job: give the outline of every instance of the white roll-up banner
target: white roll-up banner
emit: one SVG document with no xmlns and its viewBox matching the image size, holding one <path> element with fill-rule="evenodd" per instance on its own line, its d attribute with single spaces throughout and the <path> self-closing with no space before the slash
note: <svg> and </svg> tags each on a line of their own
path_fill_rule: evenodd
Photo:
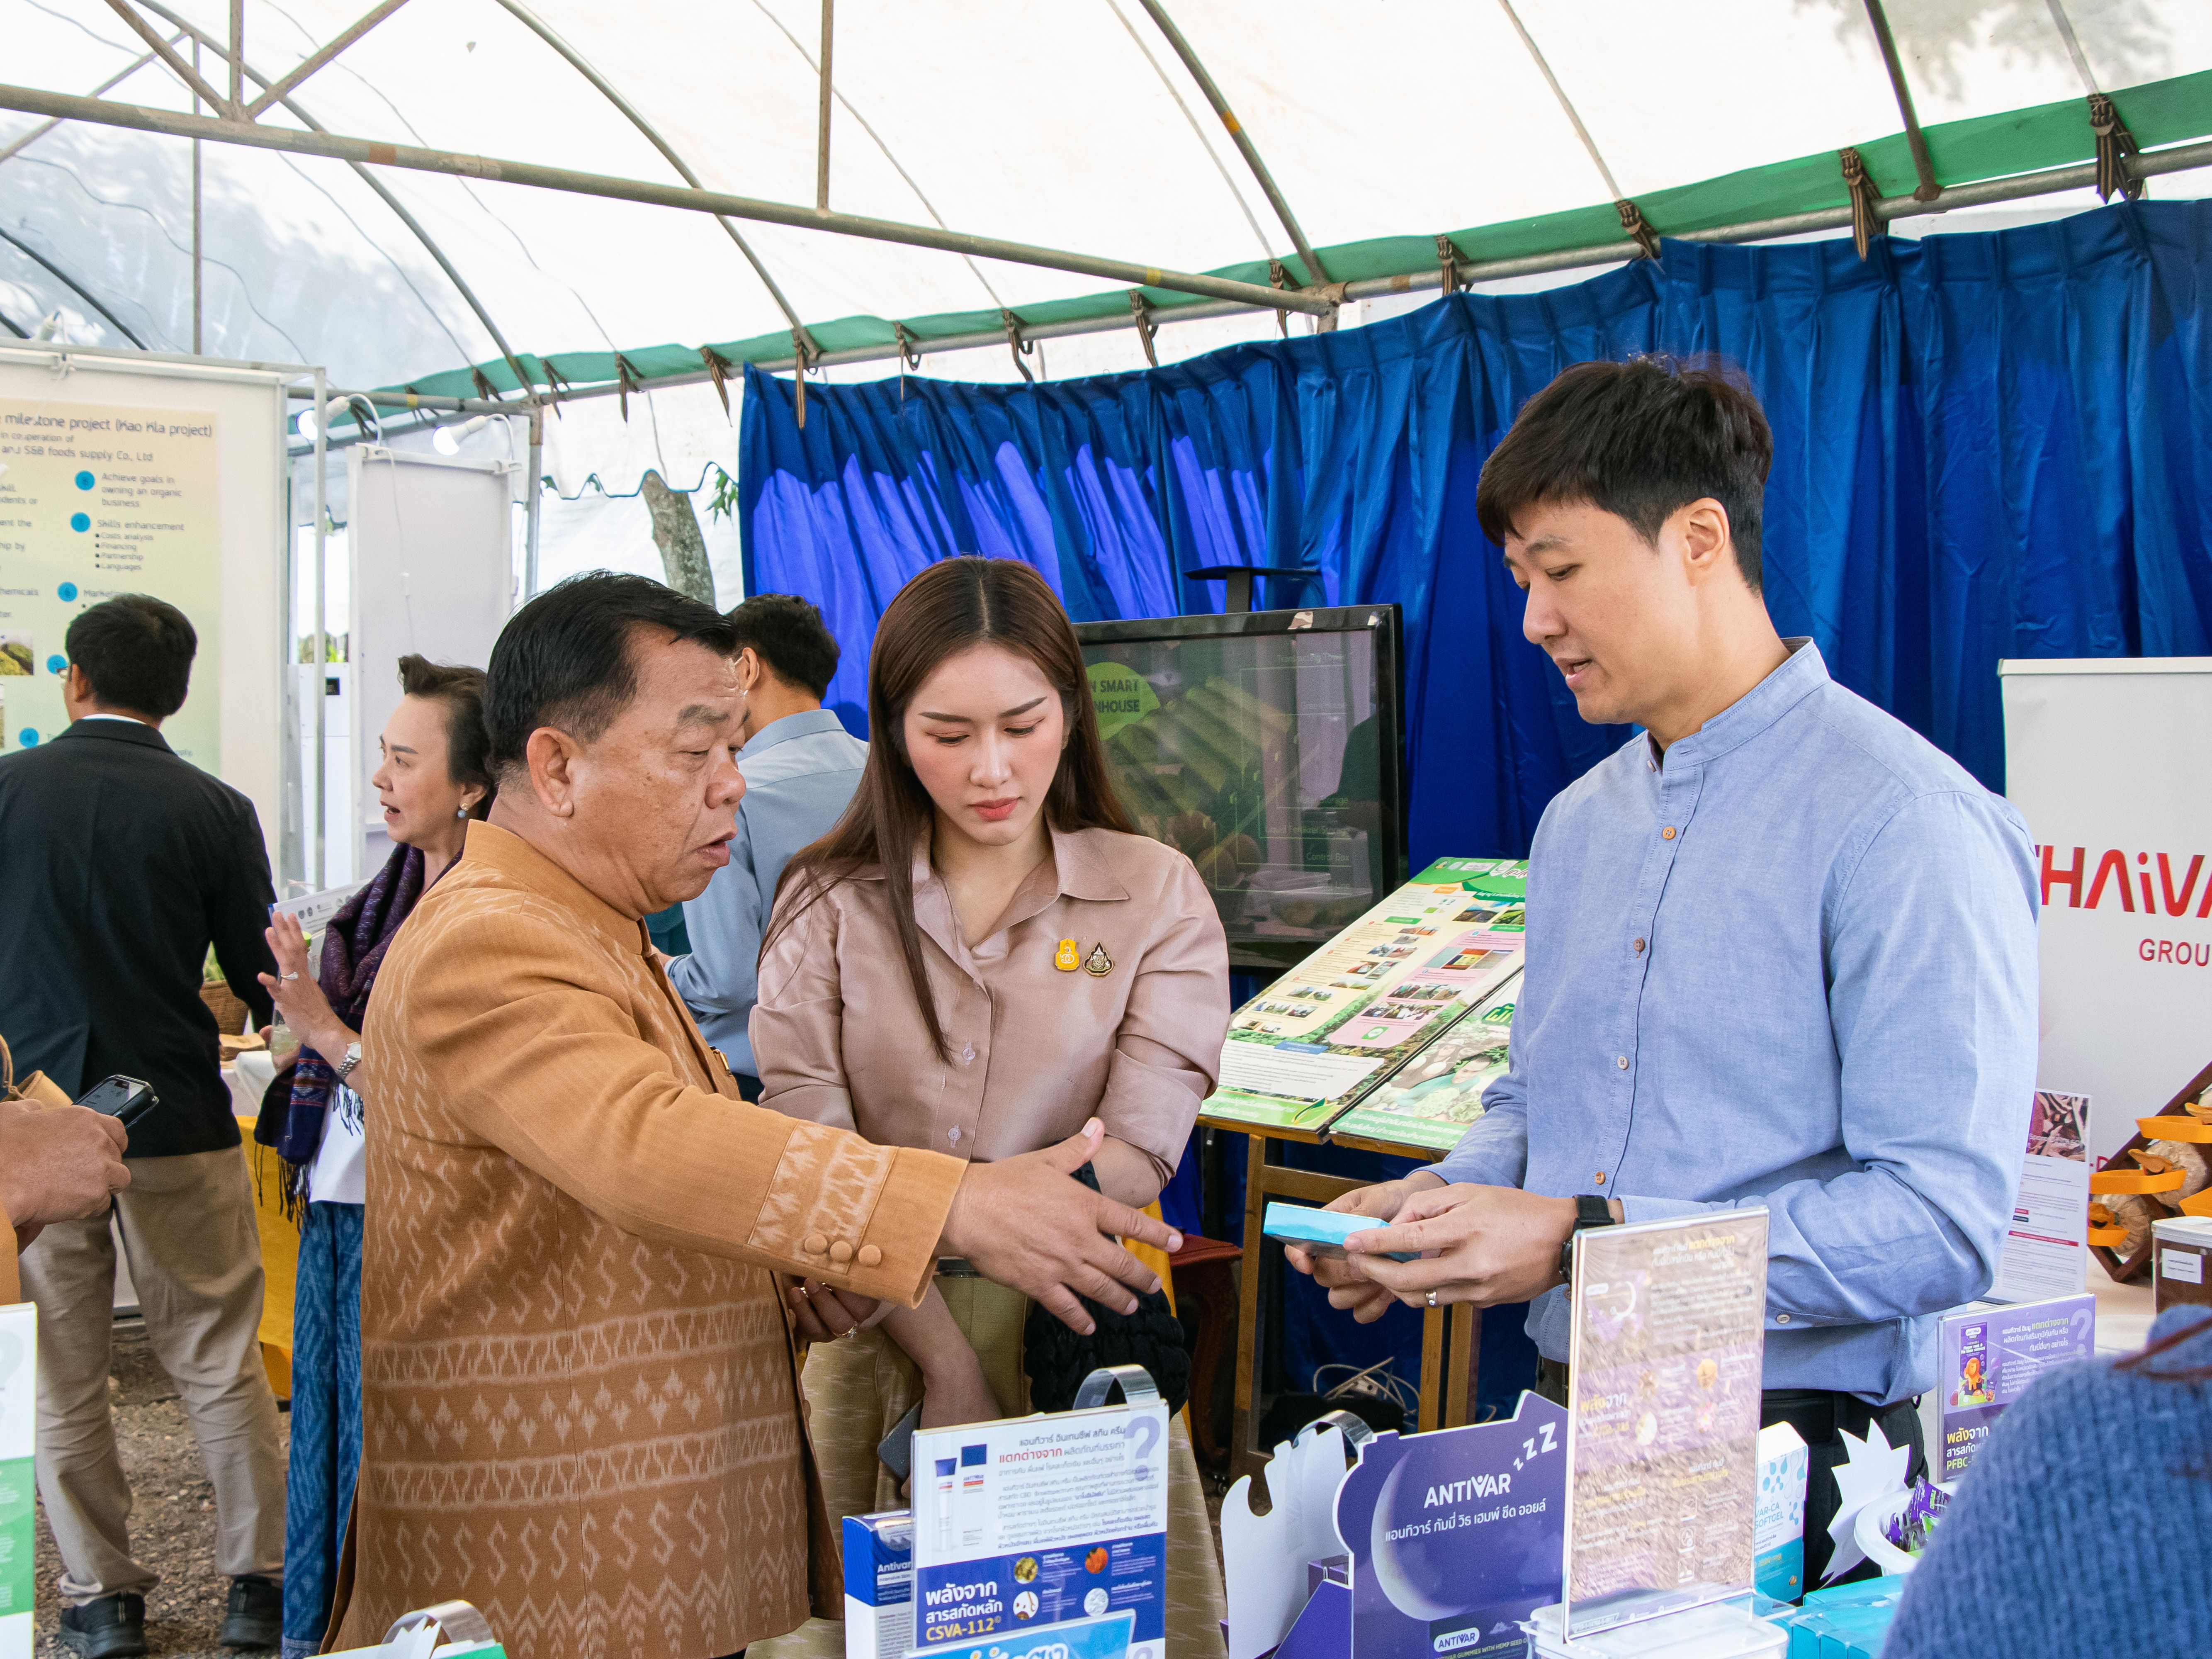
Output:
<svg viewBox="0 0 2212 1659">
<path fill-rule="evenodd" d="M 2158 1113 L 2212 1060 L 2212 658 L 2010 660 L 2002 665 L 2008 796 L 2027 818 L 2040 867 L 2041 1042 L 2039 1089 L 2090 1096 L 2092 1163 L 2111 1156 L 2136 1133 L 2136 1117 Z"/>
</svg>

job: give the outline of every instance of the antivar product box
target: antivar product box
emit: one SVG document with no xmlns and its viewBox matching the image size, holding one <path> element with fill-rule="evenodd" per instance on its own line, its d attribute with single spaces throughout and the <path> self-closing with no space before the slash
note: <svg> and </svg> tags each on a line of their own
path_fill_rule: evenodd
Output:
<svg viewBox="0 0 2212 1659">
<path fill-rule="evenodd" d="M 902 1659 L 914 1644 L 912 1519 L 909 1510 L 845 1517 L 842 1526 L 846 1659 Z"/>
</svg>

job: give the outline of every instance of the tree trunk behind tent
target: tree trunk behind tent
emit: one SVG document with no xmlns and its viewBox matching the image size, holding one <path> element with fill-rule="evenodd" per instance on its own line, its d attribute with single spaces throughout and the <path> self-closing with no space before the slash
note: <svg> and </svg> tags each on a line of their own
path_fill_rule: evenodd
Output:
<svg viewBox="0 0 2212 1659">
<path fill-rule="evenodd" d="M 671 489 L 656 471 L 647 470 L 641 478 L 641 492 L 652 516 L 653 540 L 662 557 L 666 585 L 711 605 L 716 604 L 715 584 L 701 529 L 688 495 Z"/>
</svg>

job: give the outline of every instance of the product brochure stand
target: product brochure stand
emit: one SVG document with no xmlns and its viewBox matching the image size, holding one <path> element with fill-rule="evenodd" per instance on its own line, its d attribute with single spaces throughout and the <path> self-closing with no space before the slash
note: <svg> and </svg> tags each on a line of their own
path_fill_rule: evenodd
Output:
<svg viewBox="0 0 2212 1659">
<path fill-rule="evenodd" d="M 1372 1183 L 1268 1162 L 1268 1144 L 1277 1139 L 1323 1145 L 1324 1133 L 1285 1127 L 1256 1127 L 1249 1121 L 1200 1113 L 1199 1124 L 1247 1135 L 1248 1159 L 1230 1472 L 1231 1480 L 1264 1469 L 1269 1455 L 1257 1443 L 1261 1414 L 1258 1314 L 1267 1243 L 1262 1235 L 1263 1212 L 1269 1198 L 1285 1198 L 1322 1206 L 1346 1193 Z M 1469 1422 L 1480 1351 L 1480 1310 L 1449 1304 L 1424 1313 L 1418 1431 L 1459 1426 Z M 1438 1149 L 1329 1136 L 1327 1142 L 1433 1162 L 1444 1155 Z"/>
<path fill-rule="evenodd" d="M 2130 1178 L 2130 1152 L 2148 1145 L 2153 1136 L 2140 1131 L 2090 1174 L 2093 1200 L 2106 1192 L 2154 1192 L 2157 1189 L 2148 1182 Z M 2206 1138 L 2201 1126 L 2184 1109 L 2185 1103 L 2199 1100 L 2212 1085 L 2212 1063 L 2208 1065 L 2154 1115 L 2178 1119 L 2174 1127 L 2160 1131 L 2165 1139 L 2195 1141 Z M 2136 1254 L 2124 1260 L 2117 1250 L 2094 1240 L 2089 1248 L 2115 1282 L 2125 1284 L 2148 1278 L 2154 1249 L 2148 1231 Z M 2212 1213 L 2212 1209 L 2200 1207 L 2201 1199 L 2189 1200 L 2178 1213 Z M 2151 1120 L 2138 1118 L 2139 1127 Z"/>
</svg>

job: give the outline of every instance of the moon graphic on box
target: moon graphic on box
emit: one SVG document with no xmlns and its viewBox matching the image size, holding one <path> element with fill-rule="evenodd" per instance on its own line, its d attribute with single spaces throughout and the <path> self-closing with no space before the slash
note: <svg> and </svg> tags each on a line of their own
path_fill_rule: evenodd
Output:
<svg viewBox="0 0 2212 1659">
<path fill-rule="evenodd" d="M 1377 1581 L 1393 1605 L 1409 1617 L 1429 1622 L 1451 1619 L 1468 1610 L 1466 1590 L 1478 1586 L 1479 1576 L 1466 1571 L 1468 1539 L 1456 1531 L 1393 1540 L 1386 1537 L 1391 1519 L 1419 1510 L 1419 1503 L 1399 1504 L 1400 1489 L 1410 1483 L 1413 1497 L 1419 1498 L 1429 1475 L 1424 1457 L 1404 1456 L 1390 1472 L 1374 1506 L 1369 1552 Z"/>
</svg>

